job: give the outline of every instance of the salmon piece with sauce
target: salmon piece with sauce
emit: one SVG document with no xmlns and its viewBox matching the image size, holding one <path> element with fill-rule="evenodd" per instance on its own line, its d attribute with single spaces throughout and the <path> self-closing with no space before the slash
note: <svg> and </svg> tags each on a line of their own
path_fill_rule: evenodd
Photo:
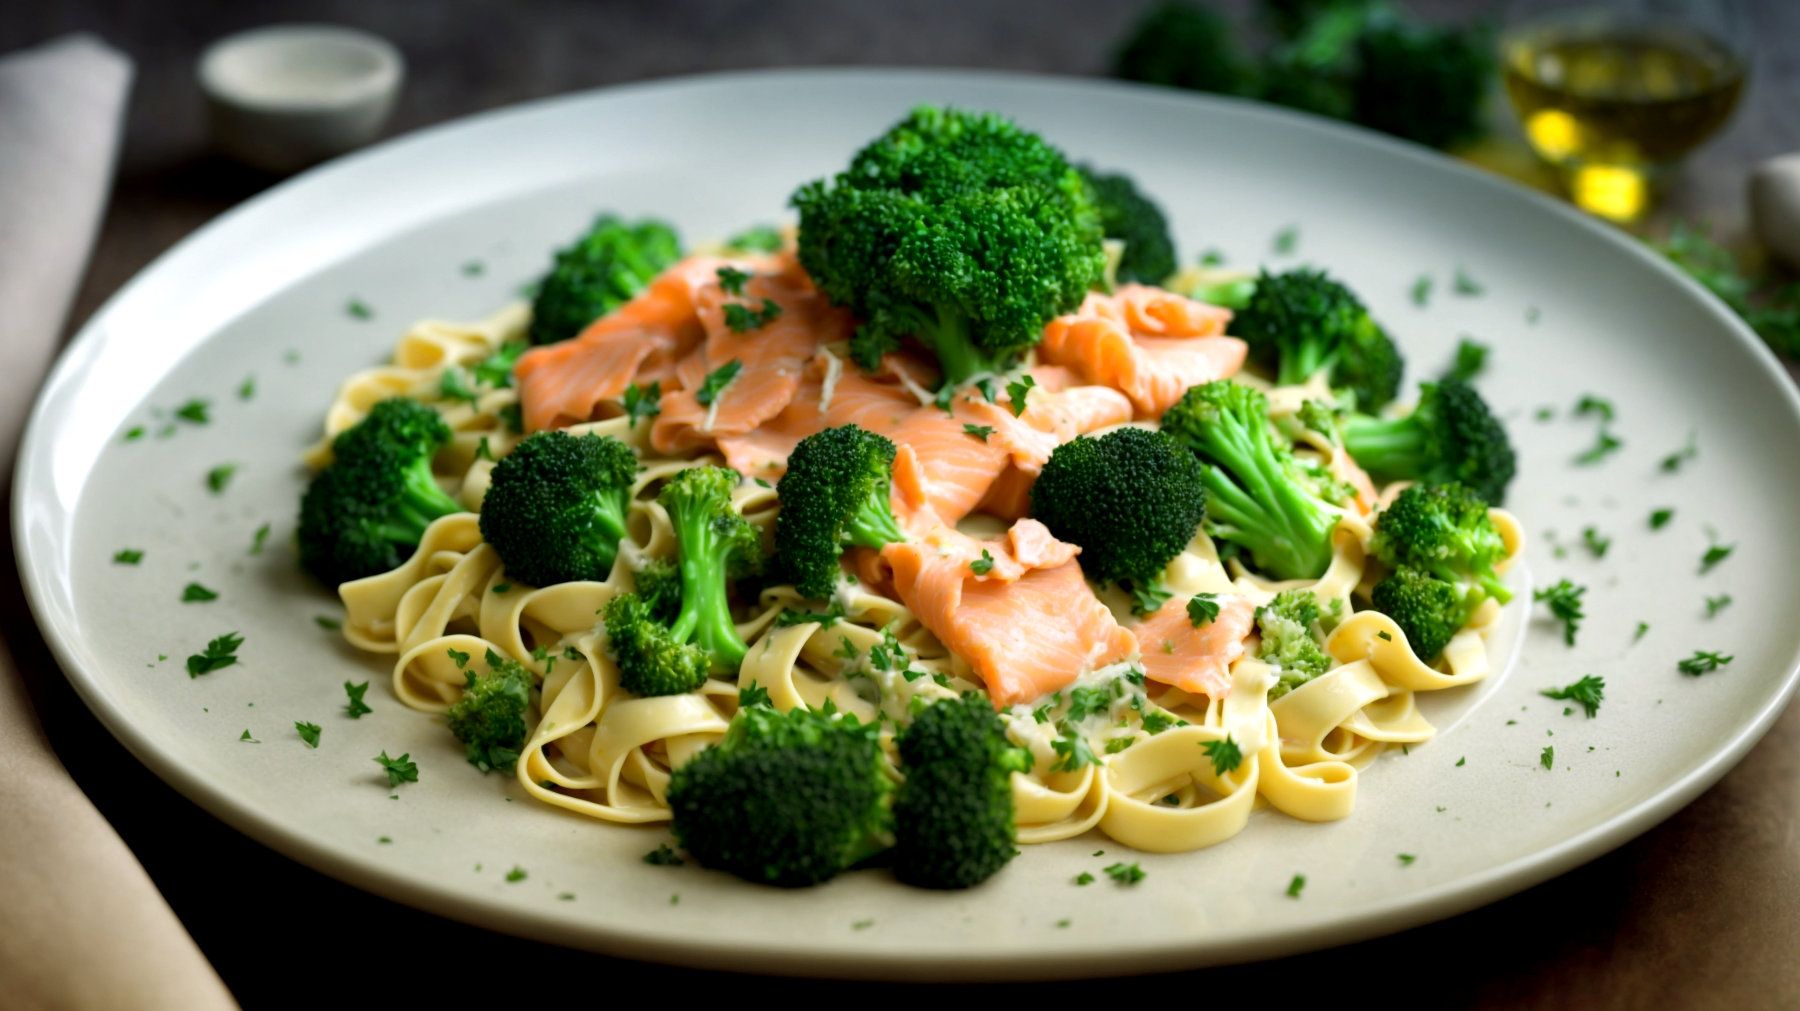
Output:
<svg viewBox="0 0 1800 1011">
<path fill-rule="evenodd" d="M 1139 663 L 1149 678 L 1193 694 L 1203 694 L 1219 700 L 1229 693 L 1231 686 L 1230 668 L 1245 652 L 1244 642 L 1253 629 L 1255 607 L 1244 597 L 1222 594 L 1217 600 L 1219 611 L 1217 618 L 1196 629 L 1187 615 L 1187 598 L 1173 597 L 1134 629 L 1141 651 Z"/>
<path fill-rule="evenodd" d="M 1041 361 L 1070 368 L 1083 383 L 1109 386 L 1130 398 L 1139 418 L 1157 418 L 1191 386 L 1229 377 L 1241 370 L 1248 346 L 1238 338 L 1222 336 L 1231 312 L 1157 289 L 1128 285 L 1116 296 L 1090 294 L 1078 312 L 1050 322 L 1038 351 Z"/>
<path fill-rule="evenodd" d="M 894 572 L 893 583 L 901 599 L 940 641 L 968 663 L 984 683 L 996 709 L 1030 701 L 1069 686 L 1082 672 L 1120 661 L 1138 648 L 1134 633 L 1119 626 L 1086 583 L 1078 561 L 1072 560 L 1051 568 L 1032 569 L 1014 581 L 976 580 L 960 560 L 941 558 L 927 546 L 911 543 L 890 545 L 882 551 Z"/>
</svg>

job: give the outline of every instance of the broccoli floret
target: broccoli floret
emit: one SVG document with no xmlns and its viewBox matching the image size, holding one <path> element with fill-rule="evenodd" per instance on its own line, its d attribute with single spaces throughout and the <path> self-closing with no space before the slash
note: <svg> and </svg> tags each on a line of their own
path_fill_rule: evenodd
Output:
<svg viewBox="0 0 1800 1011">
<path fill-rule="evenodd" d="M 1256 610 L 1255 616 L 1261 638 L 1257 656 L 1278 668 L 1278 682 L 1270 689 L 1269 700 L 1274 700 L 1326 672 L 1332 660 L 1321 648 L 1313 630 L 1318 624 L 1321 611 L 1316 595 L 1310 589 L 1300 588 L 1282 591 L 1268 604 Z"/>
<path fill-rule="evenodd" d="M 1080 170 L 1093 189 L 1105 238 L 1124 241 L 1124 251 L 1115 269 L 1115 279 L 1121 283 L 1138 282 L 1153 285 L 1160 284 L 1177 270 L 1176 254 L 1166 218 L 1158 205 L 1140 192 L 1131 178 L 1122 174 L 1102 174 L 1085 167 Z"/>
<path fill-rule="evenodd" d="M 514 660 L 500 656 L 490 649 L 485 656 L 490 671 L 484 676 L 465 670 L 466 686 L 462 697 L 447 712 L 448 727 L 454 736 L 465 743 L 468 761 L 485 773 L 494 769 L 511 774 L 525 745 L 526 737 L 525 715 L 530 705 L 529 690 L 533 683 L 532 673 Z"/>
<path fill-rule="evenodd" d="M 464 509 L 438 486 L 429 468 L 434 451 L 450 438 L 450 431 L 436 411 L 410 399 L 394 398 L 377 403 L 363 421 L 339 434 L 333 442 L 334 460 L 314 477 L 302 499 L 298 538 L 302 566 L 329 586 L 392 570 L 411 555 L 431 521 Z"/>
<path fill-rule="evenodd" d="M 1154 611 L 1168 595 L 1160 589 L 1163 570 L 1192 540 L 1206 514 L 1207 497 L 1202 464 L 1172 435 L 1126 426 L 1099 438 L 1081 436 L 1056 448 L 1030 491 L 1032 512 L 1057 538 L 1081 546 L 1081 565 L 1087 576 L 1106 583 L 1122 583 L 1135 593 L 1139 611 Z"/>
<path fill-rule="evenodd" d="M 1354 107 L 1349 81 L 1355 69 L 1356 43 L 1376 6 L 1364 0 L 1340 0 L 1311 6 L 1311 11 L 1292 10 L 1280 26 L 1287 41 L 1268 52 L 1259 68 L 1257 97 L 1270 102 L 1338 119 L 1349 118 Z"/>
<path fill-rule="evenodd" d="M 728 239 L 724 244 L 727 249 L 743 252 L 775 253 L 781 250 L 784 244 L 782 235 L 779 229 L 770 225 L 757 225 L 749 228 Z"/>
<path fill-rule="evenodd" d="M 649 218 L 632 225 L 611 214 L 599 216 L 589 233 L 570 246 L 556 253 L 553 269 L 540 281 L 533 305 L 533 315 L 528 334 L 531 344 L 540 345 L 567 340 L 635 295 L 681 256 L 679 239 L 671 226 Z"/>
<path fill-rule="evenodd" d="M 854 360 L 870 370 L 906 336 L 916 337 L 936 353 L 947 380 L 956 385 L 979 373 L 997 372 L 1041 338 L 1044 325 L 1056 315 L 1073 310 L 1101 278 L 1105 263 L 1100 218 L 1090 186 L 1056 149 L 1000 116 L 924 106 L 857 154 L 844 174 L 805 185 L 791 197 L 800 214 L 798 259 L 833 303 L 850 306 L 863 320 L 851 345 Z"/>
<path fill-rule="evenodd" d="M 680 569 L 672 558 L 656 558 L 643 561 L 635 574 L 636 591 L 646 602 L 654 619 L 666 625 L 674 621 L 679 612 L 681 600 L 680 581 Z"/>
<path fill-rule="evenodd" d="M 815 885 L 891 845 L 891 816 L 887 803 L 893 789 L 883 771 L 875 724 L 860 725 L 852 717 L 831 717 L 799 707 L 785 714 L 760 706 L 742 708 L 722 741 L 674 771 L 667 792 L 675 834 L 689 853 L 709 868 L 728 871 L 749 881 L 786 887 Z"/>
<path fill-rule="evenodd" d="M 1474 491 L 1458 483 L 1442 484 L 1417 484 L 1406 488 L 1377 518 L 1370 546 L 1375 557 L 1394 570 L 1406 565 L 1448 582 L 1473 583 L 1504 604 L 1513 596 L 1501 582 L 1494 565 L 1505 557 L 1505 544 L 1488 514 L 1488 506 Z"/>
<path fill-rule="evenodd" d="M 1354 460 L 1372 475 L 1383 480 L 1415 480 L 1436 483 L 1459 482 L 1475 490 L 1488 504 L 1503 505 L 1506 489 L 1516 470 L 1516 460 L 1506 430 L 1471 384 L 1449 377 L 1437 384 L 1421 383 L 1419 405 L 1409 416 L 1388 421 L 1364 415 L 1350 415 L 1344 426 L 1345 445 Z"/>
<path fill-rule="evenodd" d="M 1214 536 L 1248 550 L 1257 568 L 1277 579 L 1315 579 L 1323 574 L 1332 558 L 1331 536 L 1342 510 L 1311 492 L 1313 481 L 1297 467 L 1289 449 L 1272 436 L 1266 397 L 1249 387 L 1223 380 L 1190 388 L 1162 418 L 1162 428 L 1202 457 L 1208 511 L 1207 529 Z"/>
<path fill-rule="evenodd" d="M 831 597 L 840 576 L 838 557 L 851 544 L 876 549 L 905 538 L 890 506 L 892 464 L 897 449 L 891 440 L 852 425 L 824 430 L 801 440 L 789 458 L 788 467 L 777 487 L 781 505 L 775 528 L 776 549 L 784 570 L 804 596 L 818 600 Z"/>
<path fill-rule="evenodd" d="M 677 638 L 657 614 L 658 606 L 637 593 L 625 593 L 612 597 L 601 610 L 612 653 L 620 669 L 620 687 L 640 697 L 684 694 L 701 686 L 707 679 L 713 660 L 705 649 Z"/>
<path fill-rule="evenodd" d="M 897 739 L 906 777 L 894 801 L 895 845 L 892 858 L 898 879 L 919 887 L 946 889 L 970 888 L 998 872 L 1016 854 L 1011 772 L 1029 770 L 1029 758 L 1008 743 L 1001 722 L 986 699 L 972 692 L 960 699 L 942 701 L 927 707 Z"/>
<path fill-rule="evenodd" d="M 1357 71 L 1351 82 L 1352 118 L 1361 125 L 1433 147 L 1444 148 L 1479 138 L 1486 131 L 1485 108 L 1488 89 L 1494 70 L 1492 44 L 1485 32 L 1407 24 L 1393 19 L 1376 19 L 1357 40 Z"/>
<path fill-rule="evenodd" d="M 1372 592 L 1372 602 L 1375 609 L 1393 619 L 1405 634 L 1416 655 L 1428 663 L 1438 657 L 1450 640 L 1467 622 L 1474 609 L 1486 596 L 1480 589 L 1446 582 L 1416 568 L 1403 565 L 1376 585 Z"/>
<path fill-rule="evenodd" d="M 494 467 L 480 517 L 481 534 L 499 555 L 509 575 L 537 587 L 573 581 L 606 579 L 616 558 L 620 540 L 625 532 L 631 486 L 638 472 L 638 460 L 631 448 L 614 437 L 576 436 L 560 430 L 532 433 Z"/>
<path fill-rule="evenodd" d="M 709 655 L 713 670 L 736 672 L 749 649 L 737 632 L 730 610 L 728 581 L 753 574 L 762 561 L 760 531 L 734 508 L 730 494 L 741 478 L 734 470 L 704 465 L 680 471 L 662 488 L 658 500 L 669 515 L 677 543 L 681 606 L 668 631 L 679 644 L 691 642 Z"/>
<path fill-rule="evenodd" d="M 1394 343 L 1374 321 L 1355 294 L 1320 271 L 1299 268 L 1276 276 L 1263 271 L 1248 305 L 1231 321 L 1230 332 L 1247 340 L 1252 358 L 1275 372 L 1280 385 L 1299 384 L 1328 368 L 1330 385 L 1355 392 L 1358 409 L 1373 412 L 1390 401 L 1398 390 L 1404 363 Z"/>
<path fill-rule="evenodd" d="M 1254 91 L 1253 71 L 1240 57 L 1228 21 L 1214 11 L 1183 2 L 1168 2 L 1155 7 L 1146 15 L 1114 56 L 1113 73 L 1118 77 L 1129 80 L 1214 93 L 1246 95 Z"/>
</svg>

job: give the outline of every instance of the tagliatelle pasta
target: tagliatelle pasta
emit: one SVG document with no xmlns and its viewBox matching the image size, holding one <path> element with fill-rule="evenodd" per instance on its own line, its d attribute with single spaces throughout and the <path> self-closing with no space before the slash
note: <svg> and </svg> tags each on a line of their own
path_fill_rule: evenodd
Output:
<svg viewBox="0 0 1800 1011">
<path fill-rule="evenodd" d="M 667 821 L 670 773 L 724 735 L 738 709 L 740 687 L 754 684 L 777 710 L 830 708 L 882 726 L 881 740 L 893 777 L 904 776 L 892 739 L 917 706 L 988 689 L 979 674 L 878 579 L 846 581 L 826 612 L 788 586 L 768 586 L 736 607 L 737 631 L 750 648 L 734 682 L 714 677 L 687 694 L 641 698 L 623 690 L 600 612 L 612 597 L 631 590 L 645 560 L 675 555 L 676 535 L 654 492 L 675 472 L 721 460 L 707 451 L 672 457 L 653 450 L 649 421 L 623 415 L 567 429 L 619 439 L 638 452 L 642 467 L 630 490 L 626 536 L 607 580 L 531 587 L 509 576 L 472 510 L 435 519 L 410 558 L 394 570 L 343 584 L 344 635 L 358 649 L 393 656 L 392 690 L 403 703 L 424 713 L 443 713 L 460 698 L 469 673 L 486 673 L 489 655 L 520 663 L 533 675 L 531 730 L 515 774 L 533 799 L 603 821 L 639 823 Z M 1262 804 L 1302 821 L 1331 821 L 1352 814 L 1362 772 L 1387 748 L 1427 743 L 1436 731 L 1417 709 L 1416 693 L 1468 686 L 1490 674 L 1486 646 L 1501 612 L 1491 599 L 1478 608 L 1435 665 L 1421 661 L 1392 617 L 1356 607 L 1371 589 L 1371 518 L 1352 508 L 1336 524 L 1329 567 L 1318 580 L 1277 582 L 1258 577 L 1202 532 L 1166 568 L 1162 585 L 1179 599 L 1207 593 L 1232 606 L 1263 606 L 1282 590 L 1310 589 L 1329 618 L 1325 647 L 1335 666 L 1272 700 L 1281 672 L 1248 648 L 1224 668 L 1227 684 L 1213 695 L 1148 680 L 1137 654 L 1081 671 L 1052 697 L 1009 705 L 1001 711 L 1010 741 L 1030 755 L 1031 771 L 1012 773 L 1018 842 L 1045 843 L 1095 830 L 1145 852 L 1181 852 L 1216 845 L 1239 834 Z M 434 461 L 445 490 L 478 512 L 494 462 L 517 444 L 515 391 L 503 386 L 448 399 L 446 373 L 472 369 L 525 331 L 529 310 L 514 305 L 477 324 L 425 321 L 407 332 L 391 364 L 347 379 L 325 418 L 326 440 L 306 454 L 315 465 L 330 460 L 329 437 L 353 425 L 381 398 L 404 395 L 436 405 L 455 434 Z M 780 502 L 771 484 L 747 478 L 734 493 L 733 503 L 771 545 Z M 1272 388 L 1271 415 L 1292 414 L 1317 388 Z M 1523 549 L 1521 527 L 1508 513 L 1490 512 L 1511 561 Z M 1300 439 L 1345 480 L 1353 463 L 1327 440 Z M 978 512 L 959 527 L 989 537 L 995 523 Z M 1224 746 L 1242 758 L 1234 764 L 1213 761 Z M 853 385 L 840 362 L 827 381 Z M 828 393 L 811 401 L 818 411 L 835 398 Z M 1079 746 L 1064 730 L 1078 726 Z"/>
</svg>

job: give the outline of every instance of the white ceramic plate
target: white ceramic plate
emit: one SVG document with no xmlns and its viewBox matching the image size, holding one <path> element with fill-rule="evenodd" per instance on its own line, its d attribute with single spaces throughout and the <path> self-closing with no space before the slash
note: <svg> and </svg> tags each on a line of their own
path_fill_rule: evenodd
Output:
<svg viewBox="0 0 1800 1011">
<path fill-rule="evenodd" d="M 120 292 L 84 329 L 45 387 L 21 456 L 15 511 L 22 566 L 38 617 L 72 681 L 102 721 L 149 767 L 208 810 L 283 853 L 368 890 L 475 924 L 614 954 L 758 971 L 933 979 L 1126 973 L 1273 956 L 1393 931 L 1468 909 L 1548 878 L 1619 845 L 1679 808 L 1729 769 L 1772 723 L 1796 685 L 1800 597 L 1790 571 L 1800 551 L 1797 397 L 1772 358 L 1720 304 L 1624 236 L 1534 195 L 1410 146 L 1270 108 L 1107 83 L 956 73 L 818 71 L 733 75 L 654 84 L 542 102 L 419 133 L 328 165 L 249 202 L 181 243 Z M 1494 345 L 1484 390 L 1509 421 L 1521 464 L 1509 503 L 1533 534 L 1528 560 L 1540 583 L 1567 576 L 1591 587 L 1578 647 L 1522 605 L 1510 614 L 1522 651 L 1507 676 L 1438 703 L 1439 739 L 1367 769 L 1352 818 L 1313 826 L 1264 810 L 1236 840 L 1191 855 L 1140 856 L 1097 836 L 1031 849 L 984 887 L 952 895 L 905 889 L 881 873 L 851 874 L 811 891 L 768 890 L 694 867 L 656 869 L 639 861 L 667 832 L 603 825 L 529 802 L 510 779 L 477 775 L 440 724 L 395 702 L 383 659 L 360 656 L 312 620 L 337 613 L 334 598 L 299 574 L 289 545 L 304 475 L 297 461 L 341 378 L 384 357 L 412 319 L 477 317 L 505 302 L 599 209 L 671 217 L 690 240 L 777 218 L 796 185 L 832 171 L 915 102 L 1004 110 L 1080 159 L 1129 171 L 1168 208 L 1186 259 L 1213 246 L 1235 266 L 1320 264 L 1351 282 L 1408 352 L 1412 380 L 1437 374 L 1462 333 Z M 1584 391 L 1612 398 L 1623 449 L 1595 468 L 1570 463 L 1599 427 L 1568 412 Z M 190 680 L 182 659 L 222 631 L 243 633 L 242 665 Z M 1590 673 L 1606 677 L 1607 703 L 1594 721 L 1537 694 Z M 195 395 L 212 400 L 212 423 L 157 439 L 157 415 Z M 1141 860 L 1149 878 L 1133 888 L 1070 881 L 1121 856 Z M 1573 544 L 1587 524 L 1613 539 L 1605 558 L 1551 552 L 1548 531 Z M 371 755 L 413 755 L 422 780 L 390 791 Z M 1726 670 L 1693 679 L 1674 664 L 1697 648 L 1734 654 Z M 342 714 L 344 679 L 371 680 L 372 715 L 353 722 Z M 1697 575 L 1708 523 L 1738 550 L 1708 575 Z M 1697 430 L 1699 457 L 1672 475 L 1657 467 Z M 205 473 L 225 461 L 241 466 L 224 495 L 209 493 Z M 213 603 L 179 602 L 191 578 L 222 593 Z M 325 727 L 318 751 L 299 742 L 297 719 Z M 1436 281 L 1428 308 L 1408 296 L 1421 273 Z M 1669 526 L 1651 533 L 1645 517 L 1660 505 L 1677 510 Z M 1737 601 L 1709 621 L 1702 598 L 1725 592 Z M 1272 237 L 1294 226 L 1294 254 L 1276 255 Z M 1452 292 L 1459 265 L 1485 293 Z M 137 568 L 111 562 L 127 546 L 147 552 Z M 254 530 L 274 526 L 264 554 L 249 555 Z M 370 322 L 344 312 L 353 296 L 375 309 Z M 1296 872 L 1308 879 L 1301 899 L 1284 895 Z M 234 392 L 254 374 L 254 400 Z M 138 423 L 153 436 L 120 441 Z"/>
</svg>

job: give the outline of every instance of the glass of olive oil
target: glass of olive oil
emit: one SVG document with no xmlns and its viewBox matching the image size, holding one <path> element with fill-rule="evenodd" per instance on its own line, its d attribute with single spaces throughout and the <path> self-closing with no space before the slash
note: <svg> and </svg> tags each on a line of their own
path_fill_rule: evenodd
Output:
<svg viewBox="0 0 1800 1011">
<path fill-rule="evenodd" d="M 1523 0 L 1513 6 L 1501 41 L 1504 82 L 1529 144 L 1560 173 L 1573 202 L 1591 213 L 1619 222 L 1635 221 L 1653 206 L 1657 189 L 1684 156 L 1711 137 L 1729 120 L 1744 87 L 1748 69 L 1748 33 L 1740 7 L 1729 0 Z"/>
</svg>

